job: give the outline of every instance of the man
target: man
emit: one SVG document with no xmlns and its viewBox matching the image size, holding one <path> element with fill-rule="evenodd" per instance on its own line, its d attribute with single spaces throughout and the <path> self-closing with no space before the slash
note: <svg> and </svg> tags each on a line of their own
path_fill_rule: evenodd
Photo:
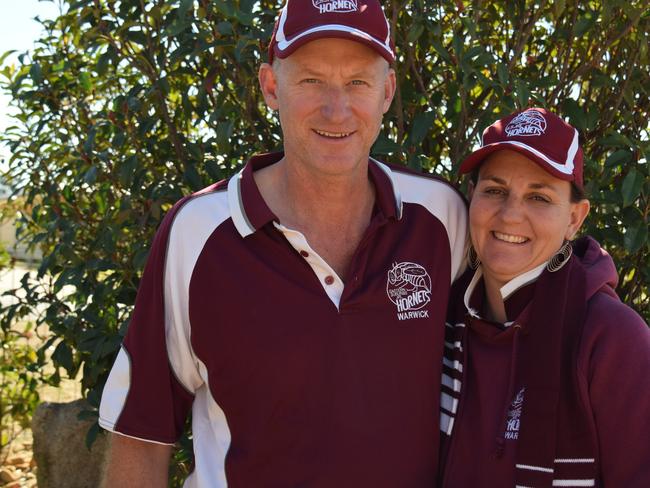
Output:
<svg viewBox="0 0 650 488">
<path fill-rule="evenodd" d="M 466 235 L 466 208 L 460 196 L 446 183 L 391 168 L 368 157 L 396 86 L 389 26 L 377 1 L 291 0 L 281 12 L 269 49 L 270 62 L 259 69 L 259 83 L 267 105 L 279 113 L 285 153 L 254 156 L 239 174 L 180 201 L 164 220 L 156 236 L 141 283 L 131 324 L 106 386 L 100 410 L 100 425 L 115 433 L 107 486 L 165 486 L 169 454 L 191 408 L 195 466 L 185 486 L 369 487 L 434 486 L 437 465 L 439 391 L 445 314 L 450 283 L 460 270 Z"/>
</svg>

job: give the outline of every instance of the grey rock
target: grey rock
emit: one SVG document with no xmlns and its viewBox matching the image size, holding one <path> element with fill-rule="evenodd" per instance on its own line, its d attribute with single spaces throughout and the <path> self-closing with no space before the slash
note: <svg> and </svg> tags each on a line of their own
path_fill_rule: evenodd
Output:
<svg viewBox="0 0 650 488">
<path fill-rule="evenodd" d="M 85 445 L 86 435 L 93 422 L 89 420 L 79 420 L 78 416 L 81 411 L 90 409 L 84 399 L 66 403 L 43 403 L 38 406 L 33 416 L 32 423 L 34 457 L 37 467 L 38 488 L 99 488 L 106 467 L 109 445 L 109 435 L 98 435 L 90 450 Z"/>
</svg>

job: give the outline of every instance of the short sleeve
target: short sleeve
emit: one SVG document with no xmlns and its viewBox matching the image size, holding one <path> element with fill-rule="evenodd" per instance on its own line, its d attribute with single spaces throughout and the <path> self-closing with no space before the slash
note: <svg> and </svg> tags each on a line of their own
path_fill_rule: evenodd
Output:
<svg viewBox="0 0 650 488">
<path fill-rule="evenodd" d="M 174 280 L 175 273 L 182 264 L 176 262 L 179 258 L 170 247 L 173 243 L 172 229 L 175 218 L 185 200 L 181 200 L 164 219 L 154 239 L 138 291 L 134 311 L 124 340 L 110 373 L 102 395 L 99 423 L 106 430 L 147 441 L 173 445 L 182 433 L 185 421 L 193 401 L 193 391 L 200 385 L 200 379 L 190 346 L 186 309 L 187 308 L 185 284 L 182 280 Z"/>
</svg>

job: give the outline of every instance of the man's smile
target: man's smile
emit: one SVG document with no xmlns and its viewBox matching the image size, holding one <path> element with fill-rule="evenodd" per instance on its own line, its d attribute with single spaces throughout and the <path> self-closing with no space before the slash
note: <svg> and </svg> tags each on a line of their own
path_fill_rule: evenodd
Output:
<svg viewBox="0 0 650 488">
<path fill-rule="evenodd" d="M 354 131 L 350 132 L 332 132 L 315 129 L 313 129 L 314 132 L 323 137 L 329 138 L 332 139 L 342 139 L 354 134 Z"/>
</svg>

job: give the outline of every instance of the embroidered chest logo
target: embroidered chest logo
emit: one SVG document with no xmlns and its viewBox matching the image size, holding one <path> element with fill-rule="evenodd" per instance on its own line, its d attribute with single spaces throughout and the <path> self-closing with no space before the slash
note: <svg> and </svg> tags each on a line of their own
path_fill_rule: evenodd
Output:
<svg viewBox="0 0 650 488">
<path fill-rule="evenodd" d="M 518 439 L 522 409 L 523 405 L 525 388 L 522 388 L 515 397 L 511 404 L 507 415 L 505 435 L 505 439 L 514 440 Z"/>
<path fill-rule="evenodd" d="M 395 263 L 392 268 L 388 271 L 387 288 L 386 287 L 388 297 L 397 306 L 397 315 L 399 320 L 406 320 L 416 318 L 428 318 L 428 310 L 420 310 L 430 302 L 431 294 L 431 278 L 423 266 L 410 262 Z"/>
<path fill-rule="evenodd" d="M 358 11 L 358 0 L 312 0 L 313 6 L 318 9 L 320 14 L 327 13 L 343 13 L 354 12 Z"/>
<path fill-rule="evenodd" d="M 538 136 L 545 133 L 547 125 L 546 121 L 543 115 L 537 111 L 532 109 L 521 113 L 509 122 L 505 129 L 506 134 L 510 137 L 521 136 Z"/>
</svg>

